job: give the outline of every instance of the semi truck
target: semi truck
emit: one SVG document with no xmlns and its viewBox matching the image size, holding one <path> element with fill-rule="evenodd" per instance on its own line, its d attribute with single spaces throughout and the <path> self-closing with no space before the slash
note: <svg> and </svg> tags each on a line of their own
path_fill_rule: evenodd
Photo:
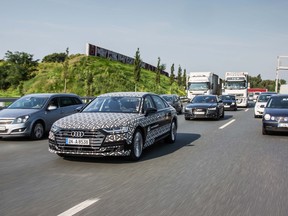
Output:
<svg viewBox="0 0 288 216">
<path fill-rule="evenodd" d="M 193 99 L 196 95 L 210 95 L 210 94 L 214 95 L 221 94 L 221 81 L 217 74 L 216 74 L 212 72 L 190 72 L 188 77 L 187 78 L 187 96 L 189 99 Z"/>
<path fill-rule="evenodd" d="M 280 90 L 279 93 L 282 94 L 288 94 L 288 84 L 283 84 L 280 86 Z"/>
<path fill-rule="evenodd" d="M 248 72 L 227 72 L 225 73 L 224 86 L 224 93 L 222 94 L 228 94 L 235 95 L 238 108 L 239 107 L 247 107 L 248 105 Z"/>
</svg>

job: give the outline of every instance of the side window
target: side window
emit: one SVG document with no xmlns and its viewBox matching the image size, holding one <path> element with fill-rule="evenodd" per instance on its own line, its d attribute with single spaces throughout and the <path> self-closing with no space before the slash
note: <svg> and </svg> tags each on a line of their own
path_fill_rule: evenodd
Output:
<svg viewBox="0 0 288 216">
<path fill-rule="evenodd" d="M 143 107 L 143 109 L 144 113 L 147 109 L 147 108 L 151 108 L 155 107 L 153 104 L 152 98 L 149 96 L 148 96 L 144 98 Z"/>
<path fill-rule="evenodd" d="M 61 97 L 60 100 L 60 107 L 70 106 L 73 105 L 77 104 L 73 97 Z"/>
<path fill-rule="evenodd" d="M 152 96 L 152 97 L 155 103 L 157 110 L 163 109 L 167 107 L 168 106 L 166 102 L 160 97 L 155 95 Z"/>
<path fill-rule="evenodd" d="M 58 109 L 59 105 L 58 102 L 58 98 L 52 98 L 54 99 L 50 99 L 52 100 L 50 101 L 48 106 L 56 106 Z"/>
</svg>

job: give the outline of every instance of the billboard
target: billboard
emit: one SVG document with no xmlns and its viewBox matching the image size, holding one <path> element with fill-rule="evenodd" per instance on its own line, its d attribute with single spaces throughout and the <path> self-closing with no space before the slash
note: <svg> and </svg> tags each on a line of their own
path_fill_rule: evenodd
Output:
<svg viewBox="0 0 288 216">
<path fill-rule="evenodd" d="M 98 46 L 87 43 L 86 46 L 86 55 L 89 56 L 96 56 L 100 57 L 107 58 L 117 61 L 127 64 L 133 64 L 134 62 L 134 58 L 129 57 L 125 55 L 112 51 Z M 149 70 L 154 72 L 157 71 L 157 67 L 154 66 L 146 63 L 144 62 L 142 62 L 142 68 Z M 160 73 L 165 76 L 169 77 L 169 75 L 167 72 L 163 71 L 160 72 Z"/>
</svg>

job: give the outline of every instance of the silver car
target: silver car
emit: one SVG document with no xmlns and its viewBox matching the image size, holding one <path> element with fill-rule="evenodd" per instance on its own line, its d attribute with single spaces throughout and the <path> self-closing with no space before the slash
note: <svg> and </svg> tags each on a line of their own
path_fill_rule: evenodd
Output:
<svg viewBox="0 0 288 216">
<path fill-rule="evenodd" d="M 49 134 L 49 151 L 57 154 L 62 157 L 67 156 L 128 156 L 133 160 L 138 160 L 142 154 L 142 150 L 159 140 L 164 139 L 169 143 L 175 142 L 177 131 L 177 114 L 175 109 L 166 102 L 163 98 L 156 94 L 141 92 L 117 92 L 100 95 L 96 98 L 78 113 L 60 119 L 53 124 Z"/>
<path fill-rule="evenodd" d="M 81 99 L 78 95 L 72 94 L 49 93 L 41 94 L 30 94 L 22 97 L 15 101 L 8 107 L 0 111 L 0 137 L 29 137 L 33 139 L 42 139 L 45 133 L 48 133 L 53 123 L 57 120 L 61 118 L 74 113 L 84 105 Z"/>
</svg>

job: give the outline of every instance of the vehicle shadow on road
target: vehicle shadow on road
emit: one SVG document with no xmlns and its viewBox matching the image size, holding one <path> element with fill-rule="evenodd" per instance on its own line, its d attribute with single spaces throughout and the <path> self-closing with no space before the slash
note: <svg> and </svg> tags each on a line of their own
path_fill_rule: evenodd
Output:
<svg viewBox="0 0 288 216">
<path fill-rule="evenodd" d="M 186 133 L 177 133 L 177 138 L 175 143 L 168 143 L 164 141 L 159 141 L 143 150 L 142 156 L 139 161 L 139 162 L 149 160 L 170 154 L 184 147 L 192 147 L 194 146 L 193 142 L 199 139 L 201 136 L 200 134 Z M 78 156 L 80 157 L 65 157 L 64 160 L 76 161 L 80 162 L 99 163 L 119 164 L 124 163 L 134 163 L 126 157 L 117 156 L 113 157 L 82 157 Z"/>
<path fill-rule="evenodd" d="M 144 150 L 143 155 L 141 159 L 141 161 L 148 160 L 161 157 L 172 153 L 184 147 L 193 147 L 194 145 L 193 143 L 201 137 L 201 135 L 200 134 L 186 133 L 178 133 L 176 142 L 172 144 L 162 141 L 158 142 Z"/>
</svg>

